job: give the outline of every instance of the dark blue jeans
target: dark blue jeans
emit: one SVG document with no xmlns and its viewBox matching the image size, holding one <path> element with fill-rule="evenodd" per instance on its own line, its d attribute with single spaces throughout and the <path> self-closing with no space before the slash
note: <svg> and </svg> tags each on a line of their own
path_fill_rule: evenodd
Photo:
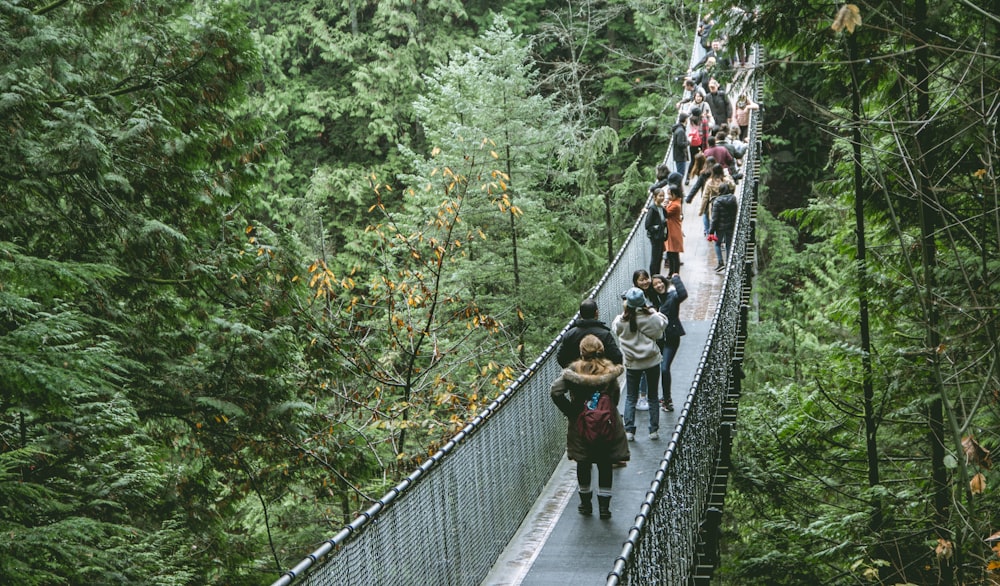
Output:
<svg viewBox="0 0 1000 586">
<path fill-rule="evenodd" d="M 688 161 L 686 160 L 675 161 L 676 172 L 680 174 L 684 179 L 687 179 L 686 174 L 687 171 Z"/>
</svg>

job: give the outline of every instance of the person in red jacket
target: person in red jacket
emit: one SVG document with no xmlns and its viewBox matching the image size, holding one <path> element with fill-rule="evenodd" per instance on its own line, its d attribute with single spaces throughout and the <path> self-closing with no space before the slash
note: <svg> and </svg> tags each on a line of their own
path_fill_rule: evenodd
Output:
<svg viewBox="0 0 1000 586">
<path fill-rule="evenodd" d="M 709 136 L 707 140 L 708 147 L 704 151 L 705 157 L 713 157 L 717 163 L 728 169 L 731 177 L 738 179 L 737 175 L 736 162 L 729 150 L 723 146 L 717 144 L 717 140 L 715 136 Z"/>
</svg>

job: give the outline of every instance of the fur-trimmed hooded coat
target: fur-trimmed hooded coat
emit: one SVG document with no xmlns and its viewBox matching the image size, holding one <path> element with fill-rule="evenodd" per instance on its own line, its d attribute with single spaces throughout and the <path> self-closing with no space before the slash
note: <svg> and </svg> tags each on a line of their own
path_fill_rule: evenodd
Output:
<svg viewBox="0 0 1000 586">
<path fill-rule="evenodd" d="M 606 373 L 598 375 L 585 374 L 578 372 L 584 361 L 575 361 L 551 384 L 550 393 L 552 400 L 568 420 L 567 429 L 567 454 L 569 459 L 579 462 L 617 461 L 626 461 L 631 458 L 620 413 L 618 415 L 618 423 L 614 438 L 605 444 L 589 445 L 576 432 L 576 418 L 584 408 L 585 403 L 596 391 L 609 395 L 613 404 L 617 407 L 621 394 L 618 379 L 624 371 L 623 366 L 613 364 L 605 360 L 608 369 Z"/>
</svg>

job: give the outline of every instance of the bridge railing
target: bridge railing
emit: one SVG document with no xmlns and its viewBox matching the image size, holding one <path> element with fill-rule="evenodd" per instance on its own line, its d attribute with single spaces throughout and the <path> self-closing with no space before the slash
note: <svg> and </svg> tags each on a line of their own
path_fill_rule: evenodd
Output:
<svg viewBox="0 0 1000 586">
<path fill-rule="evenodd" d="M 695 377 L 664 455 L 619 556 L 608 576 L 607 586 L 662 584 L 679 585 L 692 583 L 700 526 L 705 515 L 721 440 L 724 405 L 732 383 L 734 354 L 740 336 L 743 289 L 751 275 L 756 198 L 760 175 L 760 112 L 752 111 L 743 178 L 738 190 L 738 216 L 723 289 Z M 751 69 L 745 92 L 757 103 L 760 98 L 760 82 Z M 751 64 L 757 64 L 759 48 L 753 48 Z"/>
<path fill-rule="evenodd" d="M 565 451 L 565 420 L 549 399 L 549 385 L 561 371 L 554 356 L 571 321 L 540 356 L 495 400 L 429 459 L 365 511 L 274 582 L 273 586 L 285 586 L 293 582 L 314 585 L 374 585 L 423 583 L 441 585 L 477 585 L 482 582 L 553 474 Z M 739 315 L 731 306 L 739 301 L 739 285 L 744 277 L 742 264 L 731 263 L 719 311 L 694 384 L 654 485 L 628 538 L 625 550 L 612 571 L 612 579 L 644 584 L 640 576 L 653 573 L 655 564 L 670 560 L 669 577 L 690 576 L 699 515 L 704 496 L 699 477 L 710 475 L 711 456 L 704 449 L 719 419 L 719 402 L 714 396 L 726 381 L 720 365 L 731 344 L 727 339 Z M 632 270 L 648 265 L 648 243 L 637 221 L 612 263 L 592 292 L 602 315 L 618 314 L 621 293 L 632 285 Z M 746 246 L 747 215 L 742 206 L 731 258 L 739 258 Z M 697 489 L 679 485 L 689 479 L 696 480 Z M 676 535 L 676 528 L 684 528 L 684 536 Z M 709 396 L 703 400 L 696 395 L 702 391 Z"/>
<path fill-rule="evenodd" d="M 377 585 L 394 584 L 479 585 L 518 528 L 554 472 L 565 451 L 565 418 L 551 403 L 548 386 L 562 371 L 554 356 L 569 325 L 509 387 L 434 455 L 342 530 L 274 582 L 274 586 L 284 586 L 294 581 L 312 585 Z M 620 309 L 620 294 L 632 284 L 632 270 L 648 264 L 648 243 L 637 222 L 610 267 L 592 292 L 602 315 L 616 315 Z"/>
</svg>

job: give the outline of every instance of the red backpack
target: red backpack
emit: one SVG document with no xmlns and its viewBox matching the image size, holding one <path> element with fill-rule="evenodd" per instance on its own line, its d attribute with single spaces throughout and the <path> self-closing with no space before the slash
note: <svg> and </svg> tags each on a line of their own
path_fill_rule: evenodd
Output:
<svg viewBox="0 0 1000 586">
<path fill-rule="evenodd" d="M 586 406 L 578 416 L 576 422 L 576 432 L 587 444 L 599 443 L 609 441 L 614 437 L 617 426 L 618 418 L 609 395 L 602 393 L 595 407 L 591 409 Z"/>
<path fill-rule="evenodd" d="M 688 135 L 690 146 L 696 147 L 700 147 L 702 144 L 702 131 L 701 124 L 695 126 L 688 123 Z"/>
</svg>

